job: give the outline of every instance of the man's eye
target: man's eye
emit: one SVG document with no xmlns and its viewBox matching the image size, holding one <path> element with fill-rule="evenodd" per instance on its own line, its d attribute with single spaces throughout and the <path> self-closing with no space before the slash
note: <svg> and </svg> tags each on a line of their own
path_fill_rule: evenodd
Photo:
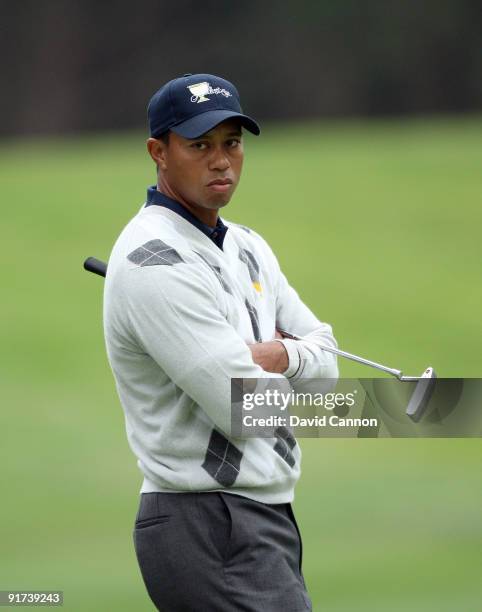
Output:
<svg viewBox="0 0 482 612">
<path fill-rule="evenodd" d="M 203 142 L 196 142 L 192 144 L 191 147 L 196 149 L 199 150 L 204 150 L 207 148 L 207 144 Z"/>
<path fill-rule="evenodd" d="M 227 143 L 230 148 L 234 148 L 240 145 L 240 139 L 238 139 L 234 138 L 236 139 L 231 139 L 227 141 Z"/>
</svg>

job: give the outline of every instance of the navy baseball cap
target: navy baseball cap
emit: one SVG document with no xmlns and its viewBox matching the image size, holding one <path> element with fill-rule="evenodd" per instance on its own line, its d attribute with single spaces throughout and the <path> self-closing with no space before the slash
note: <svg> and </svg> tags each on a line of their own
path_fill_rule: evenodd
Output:
<svg viewBox="0 0 482 612">
<path fill-rule="evenodd" d="M 171 130 L 185 138 L 191 139 L 196 138 L 207 132 L 223 121 L 230 118 L 239 118 L 242 126 L 255 135 L 259 135 L 260 129 L 256 121 L 243 113 L 240 104 L 239 93 L 233 84 L 226 80 L 210 74 L 185 74 L 184 76 L 174 79 L 165 84 L 152 96 L 147 109 L 150 133 L 151 137 L 157 138 L 167 130 Z"/>
</svg>

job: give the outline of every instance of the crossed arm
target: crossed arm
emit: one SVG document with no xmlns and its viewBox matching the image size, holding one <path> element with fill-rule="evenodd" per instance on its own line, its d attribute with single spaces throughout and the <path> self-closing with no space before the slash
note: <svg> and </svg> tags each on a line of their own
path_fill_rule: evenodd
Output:
<svg viewBox="0 0 482 612">
<path fill-rule="evenodd" d="M 122 306 L 129 320 L 129 331 L 135 339 L 135 346 L 139 346 L 159 365 L 170 380 L 193 400 L 222 431 L 229 435 L 231 428 L 231 414 L 228 409 L 231 399 L 231 380 L 236 379 L 282 378 L 294 388 L 305 379 L 324 378 L 337 379 L 338 371 L 335 356 L 322 350 L 323 345 L 337 346 L 330 326 L 319 321 L 290 286 L 282 273 L 277 274 L 275 326 L 303 337 L 303 340 L 282 339 L 274 332 L 274 340 L 248 345 L 228 322 L 217 301 L 217 279 L 201 278 L 194 266 L 184 266 L 180 275 L 177 267 L 162 266 L 162 271 L 153 266 L 136 269 L 129 277 L 129 291 L 122 295 Z"/>
</svg>

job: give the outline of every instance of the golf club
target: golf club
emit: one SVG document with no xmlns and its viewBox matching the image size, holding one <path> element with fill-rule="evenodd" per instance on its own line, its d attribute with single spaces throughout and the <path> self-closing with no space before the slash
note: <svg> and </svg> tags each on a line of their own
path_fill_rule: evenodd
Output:
<svg viewBox="0 0 482 612">
<path fill-rule="evenodd" d="M 413 422 L 419 422 L 423 415 L 427 406 L 435 385 L 436 374 L 433 368 L 429 367 L 419 376 L 405 376 L 401 370 L 388 367 L 378 363 L 333 347 L 323 345 L 319 345 L 321 349 L 345 358 L 385 372 L 395 377 L 402 382 L 413 382 L 418 381 L 405 412 Z M 99 259 L 92 257 L 88 257 L 84 262 L 84 269 L 100 276 L 105 277 L 107 269 L 107 264 Z M 278 328 L 279 333 L 286 338 L 297 340 L 304 340 L 303 336 L 298 336 Z"/>
<path fill-rule="evenodd" d="M 103 277 L 107 276 L 106 275 L 107 267 L 106 263 L 100 260 L 93 257 L 88 257 L 84 262 L 84 269 L 88 271 Z"/>
<path fill-rule="evenodd" d="M 332 347 L 324 346 L 320 345 L 321 348 L 326 351 L 374 368 L 390 374 L 403 382 L 410 382 L 417 381 L 423 378 L 433 378 L 435 375 L 433 368 L 429 367 L 424 371 L 422 375 L 418 377 L 414 376 L 404 376 L 401 370 L 394 369 L 364 358 L 358 356 Z M 296 340 L 304 340 L 306 338 L 292 334 L 284 330 L 278 328 L 278 330 L 284 337 Z"/>
<path fill-rule="evenodd" d="M 418 382 L 411 396 L 405 412 L 413 422 L 419 422 L 425 411 L 435 386 L 436 373 L 432 367 L 428 367 L 419 377 L 411 376 L 404 376 L 402 371 L 382 365 L 378 363 L 335 348 L 322 345 L 319 345 L 323 350 L 374 368 L 385 372 L 395 377 L 402 382 Z M 277 330 L 285 337 L 297 340 L 303 340 L 303 337 L 292 334 L 281 329 Z"/>
</svg>

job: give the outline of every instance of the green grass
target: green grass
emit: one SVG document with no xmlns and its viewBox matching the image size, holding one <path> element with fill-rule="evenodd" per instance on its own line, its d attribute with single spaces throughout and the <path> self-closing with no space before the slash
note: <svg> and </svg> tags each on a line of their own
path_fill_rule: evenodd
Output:
<svg viewBox="0 0 482 612">
<path fill-rule="evenodd" d="M 136 133 L 50 140 L 16 141 L 0 143 L 3 260 L 1 313 L 2 387 L 1 432 L 0 589 L 64 589 L 67 611 L 146 611 L 152 609 L 137 568 L 131 536 L 141 478 L 126 441 L 123 417 L 105 357 L 101 321 L 102 280 L 82 272 L 81 263 L 88 254 L 106 258 L 120 229 L 141 205 L 154 174 L 144 149 L 144 135 Z M 432 364 L 442 377 L 477 377 L 482 375 L 481 336 L 482 271 L 481 266 L 482 119 L 477 118 L 361 123 L 356 121 L 269 127 L 259 139 L 247 138 L 244 177 L 233 202 L 223 211 L 225 218 L 254 227 L 269 241 L 293 286 L 321 319 L 331 323 L 341 347 L 415 374 Z M 481 524 L 480 440 L 318 440 L 301 440 L 304 455 L 303 474 L 296 491 L 295 512 L 304 537 L 304 572 L 316 611 L 447 611 L 480 609 Z M 364 367 L 344 361 L 340 369 L 345 377 L 370 376 Z"/>
</svg>

